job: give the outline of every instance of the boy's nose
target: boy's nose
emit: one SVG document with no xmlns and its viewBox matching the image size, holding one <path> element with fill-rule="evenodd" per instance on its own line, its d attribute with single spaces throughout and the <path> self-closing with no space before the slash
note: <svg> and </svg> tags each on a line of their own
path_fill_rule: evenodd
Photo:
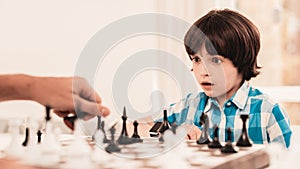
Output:
<svg viewBox="0 0 300 169">
<path fill-rule="evenodd" d="M 200 64 L 200 68 L 199 72 L 200 70 L 200 75 L 203 76 L 209 76 L 209 74 L 207 68 L 203 63 L 201 66 Z"/>
</svg>

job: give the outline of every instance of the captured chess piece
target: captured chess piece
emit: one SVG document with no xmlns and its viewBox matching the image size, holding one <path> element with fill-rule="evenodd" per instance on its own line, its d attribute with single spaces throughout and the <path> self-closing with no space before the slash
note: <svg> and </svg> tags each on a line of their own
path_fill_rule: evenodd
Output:
<svg viewBox="0 0 300 169">
<path fill-rule="evenodd" d="M 211 142 L 211 140 L 209 134 L 209 121 L 208 116 L 207 114 L 203 112 L 200 118 L 200 123 L 199 121 L 200 126 L 203 126 L 203 130 L 202 130 L 200 138 L 197 140 L 197 144 L 207 144 Z"/>
<path fill-rule="evenodd" d="M 221 148 L 222 146 L 219 141 L 219 135 L 218 137 L 219 132 L 219 128 L 216 124 L 214 127 L 214 137 L 212 142 L 208 143 L 208 147 L 211 148 Z"/>
<path fill-rule="evenodd" d="M 171 128 L 169 123 L 168 121 L 167 114 L 167 110 L 164 110 L 163 113 L 163 121 L 159 129 L 158 130 L 160 134 L 159 141 L 163 142 L 164 141 L 163 137 L 163 133 L 167 130 Z"/>
<path fill-rule="evenodd" d="M 121 134 L 118 139 L 118 141 L 117 139 L 118 144 L 122 145 L 131 144 L 132 142 L 131 138 L 128 137 L 127 129 L 126 124 L 127 117 L 126 115 L 126 111 L 125 106 L 123 110 L 123 114 L 122 118 L 123 122 Z"/>
<path fill-rule="evenodd" d="M 143 139 L 141 139 L 138 133 L 138 128 L 137 130 L 138 124 L 139 123 L 135 120 L 133 123 L 134 128 L 134 132 L 131 138 L 132 140 L 132 142 L 136 143 L 143 142 Z"/>
<path fill-rule="evenodd" d="M 111 140 L 110 138 L 109 145 L 104 149 L 109 153 L 116 152 L 120 152 L 121 150 L 115 142 L 114 136 L 116 128 L 115 130 L 115 125 L 117 124 L 114 124 L 110 129 L 110 131 L 109 129 L 111 136 Z"/>
<path fill-rule="evenodd" d="M 236 151 L 232 144 L 232 139 L 231 135 L 232 133 L 230 128 L 228 128 L 226 129 L 227 135 L 227 141 L 225 145 L 225 146 L 222 147 L 221 150 L 222 153 L 237 153 L 237 149 Z"/>
<path fill-rule="evenodd" d="M 243 147 L 251 147 L 252 145 L 252 144 L 248 136 L 247 130 L 246 127 L 246 120 L 248 119 L 249 115 L 245 114 L 241 114 L 243 115 L 240 115 L 241 120 L 242 119 L 243 124 L 242 131 L 241 135 L 238 140 L 236 146 Z"/>
</svg>

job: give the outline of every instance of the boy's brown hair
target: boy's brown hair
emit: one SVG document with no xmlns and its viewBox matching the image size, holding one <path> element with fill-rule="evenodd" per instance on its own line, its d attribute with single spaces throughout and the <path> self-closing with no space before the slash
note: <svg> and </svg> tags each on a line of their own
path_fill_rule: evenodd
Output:
<svg viewBox="0 0 300 169">
<path fill-rule="evenodd" d="M 195 22 L 185 35 L 184 42 L 186 50 L 190 57 L 200 51 L 204 46 L 208 53 L 212 55 L 220 55 L 231 60 L 233 64 L 243 76 L 243 80 L 249 80 L 253 77 L 255 77 L 260 73 L 258 69 L 262 68 L 257 65 L 257 57 L 260 47 L 260 35 L 258 30 L 256 26 L 248 19 L 244 16 L 234 11 L 227 9 L 222 10 L 213 10 L 208 13 Z"/>
</svg>

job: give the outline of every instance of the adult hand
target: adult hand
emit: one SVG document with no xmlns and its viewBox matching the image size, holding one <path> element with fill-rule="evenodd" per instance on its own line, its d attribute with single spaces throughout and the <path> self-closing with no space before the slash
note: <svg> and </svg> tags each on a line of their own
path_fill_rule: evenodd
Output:
<svg viewBox="0 0 300 169">
<path fill-rule="evenodd" d="M 80 115 L 81 119 L 87 120 L 95 116 L 101 116 L 105 117 L 110 113 L 109 109 L 101 104 L 102 102 L 100 97 L 89 84 L 84 78 L 78 77 L 37 77 L 33 79 L 34 81 L 33 85 L 30 89 L 32 93 L 32 99 L 44 105 L 51 107 L 58 116 L 63 117 L 69 116 L 70 114 L 74 114 Z"/>
</svg>

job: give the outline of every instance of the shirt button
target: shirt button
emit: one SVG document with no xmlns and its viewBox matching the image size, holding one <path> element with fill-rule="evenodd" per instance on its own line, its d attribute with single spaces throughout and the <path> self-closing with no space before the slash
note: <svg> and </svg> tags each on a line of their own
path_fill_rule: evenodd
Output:
<svg viewBox="0 0 300 169">
<path fill-rule="evenodd" d="M 227 102 L 226 105 L 227 107 L 231 106 L 231 102 Z"/>
</svg>

